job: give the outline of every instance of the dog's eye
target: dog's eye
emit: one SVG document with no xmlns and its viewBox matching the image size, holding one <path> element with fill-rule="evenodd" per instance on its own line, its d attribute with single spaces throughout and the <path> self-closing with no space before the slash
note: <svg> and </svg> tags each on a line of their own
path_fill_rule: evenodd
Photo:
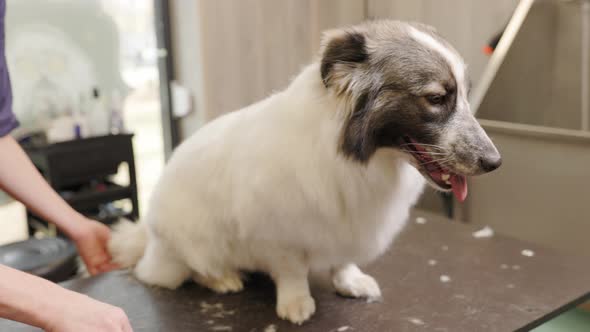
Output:
<svg viewBox="0 0 590 332">
<path fill-rule="evenodd" d="M 429 103 L 433 105 L 439 105 L 443 103 L 444 101 L 444 95 L 429 95 L 425 97 Z"/>
</svg>

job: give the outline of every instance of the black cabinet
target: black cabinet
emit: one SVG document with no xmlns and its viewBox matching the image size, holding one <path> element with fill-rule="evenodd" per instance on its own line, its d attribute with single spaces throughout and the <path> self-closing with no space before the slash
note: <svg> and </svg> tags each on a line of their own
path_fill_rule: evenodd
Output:
<svg viewBox="0 0 590 332">
<path fill-rule="evenodd" d="M 50 144 L 23 146 L 30 158 L 52 187 L 76 210 L 92 218 L 107 224 L 114 222 L 121 216 L 135 221 L 138 217 L 138 202 L 134 155 L 132 141 L 133 134 L 119 134 L 87 138 Z M 34 233 L 39 226 L 44 226 L 48 224 L 30 211 L 26 211 L 30 232 Z M 122 163 L 127 163 L 129 184 L 116 183 L 113 178 Z M 130 209 L 124 210 L 114 206 L 113 202 L 127 200 L 131 203 L 126 205 Z"/>
</svg>

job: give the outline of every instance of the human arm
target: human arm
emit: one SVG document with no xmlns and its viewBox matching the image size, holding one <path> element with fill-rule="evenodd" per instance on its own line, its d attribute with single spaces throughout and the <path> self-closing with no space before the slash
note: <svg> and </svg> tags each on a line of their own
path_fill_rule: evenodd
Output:
<svg viewBox="0 0 590 332">
<path fill-rule="evenodd" d="M 47 280 L 4 266 L 0 265 L 0 317 L 17 321 L 44 329 L 49 332 L 77 332 L 81 331 L 94 332 L 128 332 L 132 331 L 128 318 L 121 309 L 95 300 L 85 295 L 68 290 Z"/>
<path fill-rule="evenodd" d="M 91 274 L 95 274 L 111 270 L 117 267 L 111 261 L 107 248 L 110 231 L 107 226 L 85 217 L 69 206 L 49 185 L 37 170 L 21 147 L 9 134 L 0 138 L 0 188 L 24 204 L 36 214 L 55 225 L 74 241 L 82 258 Z"/>
</svg>

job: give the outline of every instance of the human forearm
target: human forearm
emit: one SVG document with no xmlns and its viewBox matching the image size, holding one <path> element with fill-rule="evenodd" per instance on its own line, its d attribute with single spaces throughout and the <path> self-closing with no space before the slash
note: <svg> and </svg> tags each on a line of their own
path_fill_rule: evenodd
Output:
<svg viewBox="0 0 590 332">
<path fill-rule="evenodd" d="M 0 265 L 0 317 L 21 322 L 30 325 L 42 328 L 45 328 L 49 318 L 47 316 L 52 307 L 51 303 L 46 303 L 58 297 L 62 298 L 67 291 L 59 286 L 41 278 Z"/>
<path fill-rule="evenodd" d="M 81 256 L 91 274 L 109 271 L 117 267 L 111 263 L 111 258 L 106 248 L 110 235 L 110 231 L 108 227 L 95 221 L 88 219 L 77 212 L 66 203 L 48 184 L 40 174 L 22 149 L 14 139 L 9 136 L 0 137 L 0 188 L 11 194 L 15 198 L 23 203 L 31 210 L 44 219 L 56 225 L 75 242 Z"/>
<path fill-rule="evenodd" d="M 0 317 L 17 321 L 43 329 L 49 332 L 131 332 L 132 329 L 125 314 L 121 309 L 108 304 L 97 301 L 85 295 L 74 292 L 35 276 L 0 265 Z"/>
<path fill-rule="evenodd" d="M 49 185 L 37 170 L 20 146 L 11 136 L 0 137 L 0 187 L 27 206 L 31 210 L 46 220 L 57 225 L 61 230 L 73 238 L 75 232 L 79 229 L 78 224 L 83 217 L 66 203 Z"/>
</svg>

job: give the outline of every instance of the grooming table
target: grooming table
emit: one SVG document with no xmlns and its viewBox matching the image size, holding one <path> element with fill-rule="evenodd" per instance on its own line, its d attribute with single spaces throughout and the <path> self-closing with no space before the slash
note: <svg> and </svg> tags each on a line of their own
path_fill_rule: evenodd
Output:
<svg viewBox="0 0 590 332">
<path fill-rule="evenodd" d="M 139 283 L 128 272 L 118 271 L 91 278 L 70 281 L 63 284 L 67 288 L 84 293 L 103 301 L 122 307 L 129 317 L 135 331 L 243 331 L 247 332 L 300 331 L 334 332 L 351 331 L 363 332 L 408 331 L 472 332 L 477 331 L 527 331 L 590 298 L 590 259 L 561 254 L 497 234 L 490 238 L 476 238 L 472 236 L 473 228 L 431 215 L 418 212 L 412 218 L 408 226 L 386 255 L 365 270 L 379 281 L 384 297 L 383 302 L 369 303 L 363 300 L 341 298 L 333 292 L 323 279 L 315 282 L 312 290 L 317 306 L 317 311 L 310 321 L 299 327 L 276 318 L 274 287 L 268 278 L 258 275 L 251 276 L 242 294 L 218 295 L 189 282 L 176 291 L 147 287 Z M 0 321 L 0 331 L 35 331 L 30 327 L 7 321 Z M 426 223 L 416 222 L 416 216 L 424 216 Z"/>
</svg>

